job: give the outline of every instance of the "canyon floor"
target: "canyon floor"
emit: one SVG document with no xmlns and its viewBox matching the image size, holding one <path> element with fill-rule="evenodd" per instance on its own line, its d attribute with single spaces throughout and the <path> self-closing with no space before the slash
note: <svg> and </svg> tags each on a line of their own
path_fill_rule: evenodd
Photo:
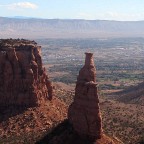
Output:
<svg viewBox="0 0 144 144">
<path fill-rule="evenodd" d="M 74 87 L 61 83 L 55 83 L 55 96 L 51 102 L 48 102 L 41 106 L 32 108 L 24 109 L 15 109 L 14 112 L 12 107 L 8 109 L 0 112 L 0 143 L 10 143 L 14 144 L 19 143 L 23 143 L 27 144 L 28 143 L 32 144 L 37 142 L 41 140 L 44 136 L 51 132 L 53 128 L 54 128 L 60 123 L 67 118 L 67 109 L 70 103 L 72 102 L 74 94 Z M 120 144 L 122 140 L 126 144 L 137 144 L 143 138 L 144 124 L 144 106 L 133 104 L 127 104 L 120 102 L 114 100 L 107 97 L 100 93 L 99 93 L 101 113 L 102 113 L 103 126 L 104 132 L 115 140 Z"/>
</svg>

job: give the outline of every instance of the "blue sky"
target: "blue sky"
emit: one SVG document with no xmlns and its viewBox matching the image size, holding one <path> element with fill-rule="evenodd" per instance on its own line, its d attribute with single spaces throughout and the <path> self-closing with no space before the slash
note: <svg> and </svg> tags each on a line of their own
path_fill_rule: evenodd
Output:
<svg viewBox="0 0 144 144">
<path fill-rule="evenodd" d="M 9 17 L 18 16 L 22 16 L 40 18 L 50 18 L 71 19 L 93 19 L 110 20 L 131 21 L 144 20 L 144 0 L 29 0 L 25 1 L 15 0 L 0 0 L 0 16 Z"/>
</svg>

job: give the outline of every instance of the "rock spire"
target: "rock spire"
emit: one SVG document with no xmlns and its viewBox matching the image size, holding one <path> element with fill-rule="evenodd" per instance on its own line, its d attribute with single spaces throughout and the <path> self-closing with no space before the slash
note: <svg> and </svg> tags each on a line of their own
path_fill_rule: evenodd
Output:
<svg viewBox="0 0 144 144">
<path fill-rule="evenodd" d="M 91 53 L 86 53 L 85 64 L 81 70 L 80 70 L 76 85 L 75 92 L 74 102 L 70 105 L 68 112 L 68 118 L 74 129 L 78 134 L 82 136 L 86 136 L 94 139 L 101 138 L 102 133 L 101 118 L 99 106 L 99 101 L 97 89 L 96 76 L 96 70 L 93 59 L 93 54 Z"/>
</svg>

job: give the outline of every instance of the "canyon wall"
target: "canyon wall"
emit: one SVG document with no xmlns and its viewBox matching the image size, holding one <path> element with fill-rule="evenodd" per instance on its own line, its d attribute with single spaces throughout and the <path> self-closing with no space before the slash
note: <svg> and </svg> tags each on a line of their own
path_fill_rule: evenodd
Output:
<svg viewBox="0 0 144 144">
<path fill-rule="evenodd" d="M 41 47 L 37 45 L 38 44 L 34 41 L 30 41 L 22 39 L 1 39 L 0 42 L 0 105 L 1 107 L 13 105 L 20 106 L 26 106 L 30 107 L 33 106 L 37 106 L 43 103 L 48 100 L 52 100 L 53 91 L 51 82 L 50 82 L 45 69 L 42 64 L 41 51 Z"/>
</svg>

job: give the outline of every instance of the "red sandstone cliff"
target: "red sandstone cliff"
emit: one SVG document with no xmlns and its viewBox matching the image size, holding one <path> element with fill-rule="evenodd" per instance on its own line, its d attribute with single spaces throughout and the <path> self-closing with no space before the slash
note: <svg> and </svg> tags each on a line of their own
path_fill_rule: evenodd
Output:
<svg viewBox="0 0 144 144">
<path fill-rule="evenodd" d="M 100 112 L 99 107 L 99 101 L 97 91 L 96 74 L 96 70 L 94 64 L 93 58 L 93 54 L 91 53 L 85 53 L 86 55 L 85 63 L 84 67 L 80 70 L 79 75 L 77 79 L 76 87 L 75 92 L 74 102 L 70 105 L 68 113 L 68 118 L 74 129 L 78 134 L 83 136 L 87 136 L 93 139 L 101 138 L 102 133 L 101 120 Z"/>
<path fill-rule="evenodd" d="M 19 40 L 8 39 L 4 40 L 0 40 L 0 106 L 2 107 L 12 105 L 29 106 L 35 106 L 39 105 L 47 100 L 51 100 L 53 94 L 51 82 L 50 82 L 45 69 L 42 64 L 41 53 L 41 47 L 37 45 L 37 43 L 33 41 L 23 40 Z"/>
</svg>

